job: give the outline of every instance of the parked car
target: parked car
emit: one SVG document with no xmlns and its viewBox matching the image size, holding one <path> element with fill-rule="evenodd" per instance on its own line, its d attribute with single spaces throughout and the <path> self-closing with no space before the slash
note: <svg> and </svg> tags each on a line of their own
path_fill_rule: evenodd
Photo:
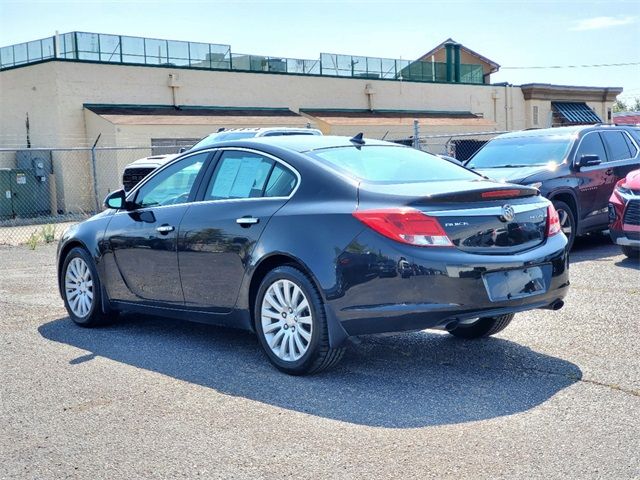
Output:
<svg viewBox="0 0 640 480">
<path fill-rule="evenodd" d="M 568 238 L 570 247 L 576 236 L 608 228 L 608 202 L 615 184 L 632 170 L 640 167 L 640 128 L 597 125 L 566 127 L 522 131 L 500 135 L 491 140 L 468 161 L 466 166 L 494 179 L 537 187 L 541 193 L 552 201 L 559 215 L 563 231 Z"/>
<path fill-rule="evenodd" d="M 214 133 L 207 136 L 194 145 L 191 149 L 205 147 L 221 141 L 233 140 L 256 137 L 280 136 L 289 135 L 323 135 L 319 129 L 305 128 L 283 127 L 265 127 L 263 128 L 249 128 L 227 129 Z M 123 175 L 122 183 L 125 191 L 129 191 L 150 173 L 161 166 L 176 158 L 180 154 L 166 154 L 164 155 L 155 155 L 142 158 L 137 160 L 126 166 Z"/>
<path fill-rule="evenodd" d="M 315 372 L 335 364 L 344 353 L 344 341 L 352 335 L 436 328 L 465 339 L 492 335 L 507 327 L 516 312 L 539 308 L 559 309 L 569 288 L 566 243 L 554 206 L 534 188 L 499 183 L 424 152 L 384 141 L 315 136 L 285 136 L 231 141 L 189 151 L 155 171 L 127 194 L 122 190 L 110 194 L 104 201 L 108 209 L 64 232 L 58 248 L 58 274 L 60 291 L 70 318 L 80 326 L 94 326 L 113 319 L 120 311 L 143 312 L 254 330 L 269 360 L 278 368 L 293 375 Z"/>
<path fill-rule="evenodd" d="M 623 179 L 617 183 L 609 200 L 609 218 L 610 222 L 609 229 L 610 235 L 614 243 L 620 245 L 623 252 L 627 257 L 634 258 L 640 257 L 640 169 L 631 172 Z"/>
</svg>

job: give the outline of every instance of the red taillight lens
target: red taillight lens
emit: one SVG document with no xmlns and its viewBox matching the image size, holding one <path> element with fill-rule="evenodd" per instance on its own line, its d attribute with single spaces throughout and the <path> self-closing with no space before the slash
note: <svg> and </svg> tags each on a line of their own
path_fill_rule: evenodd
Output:
<svg viewBox="0 0 640 480">
<path fill-rule="evenodd" d="M 418 210 L 411 208 L 398 208 L 396 209 L 384 209 L 357 211 L 353 213 L 356 218 L 377 232 L 393 240 L 407 244 L 426 247 L 431 246 L 446 247 L 453 246 L 437 219 L 426 215 Z"/>
<path fill-rule="evenodd" d="M 547 237 L 550 237 L 561 232 L 561 227 L 559 217 L 557 212 L 554 206 L 551 203 L 548 207 L 547 216 Z"/>
<path fill-rule="evenodd" d="M 485 199 L 508 198 L 520 196 L 521 190 L 517 189 L 504 189 L 500 190 L 486 191 L 481 193 L 481 197 Z"/>
</svg>

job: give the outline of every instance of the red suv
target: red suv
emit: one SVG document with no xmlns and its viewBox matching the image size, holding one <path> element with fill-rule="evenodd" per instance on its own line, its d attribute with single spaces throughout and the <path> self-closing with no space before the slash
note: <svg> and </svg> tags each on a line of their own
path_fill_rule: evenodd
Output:
<svg viewBox="0 0 640 480">
<path fill-rule="evenodd" d="M 621 246 L 623 253 L 628 257 L 638 258 L 640 255 L 640 169 L 631 172 L 624 178 L 617 182 L 613 192 L 609 200 L 609 214 L 610 224 L 609 229 L 612 240 L 617 244 Z"/>
</svg>

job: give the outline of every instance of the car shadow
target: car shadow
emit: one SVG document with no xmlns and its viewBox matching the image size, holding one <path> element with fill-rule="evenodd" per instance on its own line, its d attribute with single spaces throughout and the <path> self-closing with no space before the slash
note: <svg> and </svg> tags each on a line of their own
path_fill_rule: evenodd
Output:
<svg viewBox="0 0 640 480">
<path fill-rule="evenodd" d="M 115 324 L 101 329 L 84 329 L 65 317 L 40 326 L 39 331 L 44 338 L 73 346 L 88 352 L 70 361 L 74 366 L 99 356 L 216 390 L 226 394 L 243 397 L 282 408 L 355 424 L 391 428 L 411 428 L 482 420 L 523 412 L 544 402 L 582 377 L 582 372 L 576 365 L 504 339 L 492 338 L 475 341 L 463 341 L 445 334 L 422 332 L 383 337 L 367 337 L 356 339 L 357 344 L 350 344 L 344 359 L 336 368 L 318 375 L 303 377 L 288 376 L 274 369 L 261 351 L 255 336 L 248 332 L 146 316 L 126 316 Z"/>
<path fill-rule="evenodd" d="M 610 257 L 617 256 L 621 254 L 620 248 L 612 242 L 608 234 L 594 233 L 576 238 L 572 249 L 570 252 L 570 263 L 576 263 L 586 261 L 606 261 Z"/>
<path fill-rule="evenodd" d="M 619 261 L 614 264 L 619 267 L 628 268 L 636 270 L 640 270 L 640 260 L 637 258 L 631 258 L 625 257 L 624 259 Z"/>
</svg>

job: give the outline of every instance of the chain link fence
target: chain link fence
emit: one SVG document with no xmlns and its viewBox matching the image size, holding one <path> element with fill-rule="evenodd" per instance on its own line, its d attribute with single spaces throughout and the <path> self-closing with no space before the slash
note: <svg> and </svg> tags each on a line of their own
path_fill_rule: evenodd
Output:
<svg viewBox="0 0 640 480">
<path fill-rule="evenodd" d="M 0 244 L 18 245 L 27 244 L 33 248 L 39 244 L 51 242 L 58 239 L 67 226 L 87 218 L 102 210 L 102 203 L 107 193 L 121 188 L 123 170 L 129 163 L 152 154 L 151 147 L 101 147 L 8 149 L 0 148 Z"/>
<path fill-rule="evenodd" d="M 463 162 L 469 159 L 486 143 L 497 135 L 508 132 L 502 131 L 492 131 L 490 132 L 460 133 L 444 134 L 424 135 L 418 136 L 418 144 L 417 148 L 432 154 L 449 156 Z"/>
</svg>

